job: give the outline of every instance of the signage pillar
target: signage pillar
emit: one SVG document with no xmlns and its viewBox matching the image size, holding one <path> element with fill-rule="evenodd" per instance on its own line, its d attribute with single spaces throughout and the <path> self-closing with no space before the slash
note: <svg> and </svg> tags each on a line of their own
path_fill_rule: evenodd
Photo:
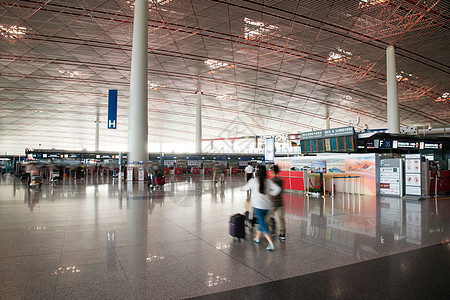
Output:
<svg viewBox="0 0 450 300">
<path fill-rule="evenodd" d="M 201 112 L 202 114 L 201 107 L 201 85 L 199 80 L 198 85 L 197 93 L 196 110 L 196 129 L 195 142 L 196 144 L 195 149 L 195 153 L 201 153 L 202 151 L 202 147 L 201 149 L 202 143 L 202 117 Z"/>
<path fill-rule="evenodd" d="M 386 48 L 386 61 L 387 83 L 387 111 L 388 133 L 400 133 L 399 109 L 398 105 L 397 82 L 396 73 L 395 50 L 394 46 L 391 45 Z"/>
<path fill-rule="evenodd" d="M 95 120 L 96 124 L 95 139 L 95 151 L 99 151 L 99 128 L 100 116 L 99 109 L 97 106 L 96 122 Z"/>
<path fill-rule="evenodd" d="M 119 166 L 119 170 L 118 179 L 121 180 L 122 180 L 123 177 L 122 176 L 123 168 L 122 170 L 123 158 L 123 154 L 121 151 L 119 154 L 119 158 L 118 162 Z"/>
<path fill-rule="evenodd" d="M 130 88 L 130 96 L 128 126 L 128 161 L 144 161 L 144 165 L 148 160 L 148 69 L 148 0 L 136 0 L 134 14 L 133 38 Z"/>
</svg>

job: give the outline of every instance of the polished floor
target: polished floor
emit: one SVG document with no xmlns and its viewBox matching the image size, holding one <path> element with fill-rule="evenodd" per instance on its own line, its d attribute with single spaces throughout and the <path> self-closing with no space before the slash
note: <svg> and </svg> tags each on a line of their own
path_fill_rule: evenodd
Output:
<svg viewBox="0 0 450 300">
<path fill-rule="evenodd" d="M 383 283 L 389 278 L 404 276 L 397 288 L 406 290 L 410 278 L 422 269 L 404 264 L 400 273 L 389 258 L 406 256 L 421 250 L 417 257 L 436 263 L 437 256 L 432 255 L 434 247 L 447 247 L 450 236 L 450 198 L 442 198 L 437 201 L 339 194 L 334 198 L 309 198 L 297 193 L 285 193 L 287 232 L 287 241 L 275 241 L 275 252 L 265 251 L 267 243 L 253 244 L 250 229 L 244 241 L 235 240 L 228 234 L 230 214 L 243 211 L 247 193 L 239 190 L 244 183 L 242 177 L 229 177 L 224 184 L 213 184 L 210 177 L 170 177 L 162 190 L 149 191 L 144 183 L 120 183 L 110 178 L 96 177 L 79 180 L 66 180 L 63 185 L 53 186 L 45 183 L 40 189 L 29 188 L 15 178 L 7 175 L 0 178 L 0 299 L 177 299 L 204 296 L 211 298 L 218 298 L 271 299 L 270 294 L 260 294 L 269 287 L 278 285 L 278 298 L 294 298 L 296 289 L 302 298 L 351 298 L 352 293 L 305 293 L 306 287 L 336 291 L 342 282 L 332 278 L 354 274 L 348 268 L 372 265 L 367 271 L 355 271 L 360 282 L 371 282 L 370 285 L 354 285 L 355 298 L 371 298 L 363 289 L 373 285 L 373 272 L 386 272 Z M 387 289 L 384 298 L 402 298 L 391 289 Z M 447 273 L 440 271 L 433 274 L 438 282 Z M 410 259 L 408 264 L 424 264 L 420 259 Z M 443 298 L 448 298 L 448 290 L 442 290 Z M 303 279 L 303 284 L 294 282 Z"/>
</svg>

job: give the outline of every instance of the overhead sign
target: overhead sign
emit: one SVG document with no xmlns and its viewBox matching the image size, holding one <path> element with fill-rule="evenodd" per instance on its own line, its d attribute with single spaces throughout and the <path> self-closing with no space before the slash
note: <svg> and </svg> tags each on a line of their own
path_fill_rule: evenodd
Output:
<svg viewBox="0 0 450 300">
<path fill-rule="evenodd" d="M 420 142 L 420 149 L 433 149 L 437 150 L 442 149 L 442 143 L 434 143 Z"/>
<path fill-rule="evenodd" d="M 118 91 L 115 89 L 111 89 L 109 90 L 108 103 L 108 119 L 107 128 L 110 129 L 116 129 L 117 127 L 117 101 Z"/>
<path fill-rule="evenodd" d="M 437 150 L 442 149 L 443 145 L 442 143 L 421 142 L 413 141 L 403 141 L 393 140 L 379 139 L 375 139 L 374 142 L 374 148 L 379 148 L 396 149 L 400 148 L 409 149 L 428 149 Z"/>
<path fill-rule="evenodd" d="M 304 140 L 314 139 L 325 138 L 330 138 L 334 137 L 345 136 L 354 135 L 354 128 L 353 126 L 349 126 L 347 127 L 337 128 L 322 130 L 315 131 L 309 132 L 305 132 L 301 134 L 301 139 Z"/>
</svg>

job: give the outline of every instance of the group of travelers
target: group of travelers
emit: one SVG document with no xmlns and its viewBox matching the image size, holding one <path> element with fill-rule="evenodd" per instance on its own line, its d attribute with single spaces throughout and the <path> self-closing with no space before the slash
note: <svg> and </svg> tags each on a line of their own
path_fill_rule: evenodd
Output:
<svg viewBox="0 0 450 300">
<path fill-rule="evenodd" d="M 222 184 L 225 182 L 225 164 L 217 162 L 215 162 L 213 166 L 213 182 L 214 184 L 218 182 L 219 179 Z"/>
<path fill-rule="evenodd" d="M 275 250 L 275 248 L 271 234 L 267 224 L 274 214 L 278 215 L 279 239 L 283 241 L 286 239 L 285 233 L 286 229 L 284 217 L 284 209 L 282 197 L 283 181 L 278 175 L 279 171 L 279 167 L 275 164 L 271 169 L 273 178 L 269 179 L 267 177 L 267 171 L 265 165 L 258 165 L 254 170 L 250 163 L 245 169 L 245 174 L 247 181 L 245 185 L 241 189 L 245 191 L 250 191 L 251 198 L 250 205 L 253 209 L 258 225 L 256 235 L 252 242 L 259 244 L 261 237 L 263 234 L 269 244 L 266 248 L 269 252 Z"/>
</svg>

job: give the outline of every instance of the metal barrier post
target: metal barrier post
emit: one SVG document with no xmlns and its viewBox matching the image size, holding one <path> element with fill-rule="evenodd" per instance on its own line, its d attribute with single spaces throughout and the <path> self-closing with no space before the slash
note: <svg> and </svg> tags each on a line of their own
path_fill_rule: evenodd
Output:
<svg viewBox="0 0 450 300">
<path fill-rule="evenodd" d="M 332 184 L 331 190 L 332 188 L 332 197 L 334 197 L 334 177 L 330 178 L 332 179 L 332 183 L 331 186 Z"/>
<path fill-rule="evenodd" d="M 438 178 L 437 173 L 436 171 L 435 180 L 435 199 L 437 199 L 437 196 L 438 192 L 437 194 L 438 188 Z"/>
</svg>

